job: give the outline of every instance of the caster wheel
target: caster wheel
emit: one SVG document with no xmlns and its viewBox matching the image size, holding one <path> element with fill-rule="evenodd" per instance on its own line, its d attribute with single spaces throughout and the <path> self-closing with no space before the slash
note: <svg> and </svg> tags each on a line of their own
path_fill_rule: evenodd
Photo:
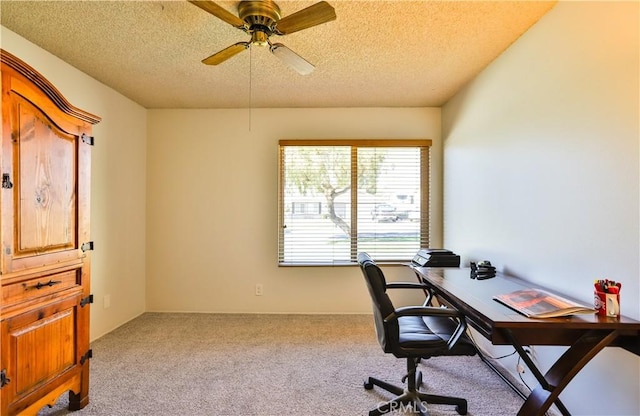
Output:
<svg viewBox="0 0 640 416">
<path fill-rule="evenodd" d="M 423 379 L 422 378 L 422 372 L 418 372 L 416 379 L 416 387 L 418 388 L 423 385 L 422 384 Z"/>
<path fill-rule="evenodd" d="M 459 415 L 467 415 L 467 404 L 462 404 L 464 405 L 458 405 L 456 406 L 456 410 Z"/>
<path fill-rule="evenodd" d="M 372 383 L 368 380 L 366 380 L 363 385 L 366 390 L 370 390 L 373 389 L 373 383 Z"/>
</svg>

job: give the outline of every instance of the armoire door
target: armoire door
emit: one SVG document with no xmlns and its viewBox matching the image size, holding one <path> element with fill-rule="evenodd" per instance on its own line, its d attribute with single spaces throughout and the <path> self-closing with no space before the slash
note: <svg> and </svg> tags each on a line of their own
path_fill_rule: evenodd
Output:
<svg viewBox="0 0 640 416">
<path fill-rule="evenodd" d="M 40 408 L 51 403 L 51 391 L 56 398 L 67 390 L 80 391 L 83 376 L 82 372 L 84 362 L 80 364 L 81 356 L 77 339 L 80 325 L 84 323 L 80 316 L 82 312 L 80 304 L 81 293 L 78 291 L 45 304 L 35 310 L 31 310 L 3 320 L 0 328 L 3 334 L 2 347 L 4 358 L 3 367 L 11 381 L 2 388 L 2 399 L 6 402 L 8 414 L 21 414 L 27 408 Z"/>
<path fill-rule="evenodd" d="M 66 262 L 78 261 L 89 246 L 88 227 L 89 205 L 90 137 L 84 132 L 91 131 L 88 123 L 72 118 L 55 107 L 29 84 L 16 77 L 11 77 L 8 100 L 3 107 L 3 119 L 5 131 L 3 136 L 2 197 L 2 274 L 5 275 L 32 268 L 56 266 Z"/>
</svg>

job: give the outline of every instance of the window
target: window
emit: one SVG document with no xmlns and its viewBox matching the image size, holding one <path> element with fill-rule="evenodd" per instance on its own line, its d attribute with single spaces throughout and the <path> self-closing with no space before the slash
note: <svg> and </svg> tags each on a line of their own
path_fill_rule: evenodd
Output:
<svg viewBox="0 0 640 416">
<path fill-rule="evenodd" d="M 279 237 L 278 252 L 280 265 L 335 265 L 356 263 L 358 252 L 365 251 L 379 261 L 409 261 L 421 247 L 428 247 L 429 156 L 430 140 L 282 140 L 279 144 Z"/>
</svg>

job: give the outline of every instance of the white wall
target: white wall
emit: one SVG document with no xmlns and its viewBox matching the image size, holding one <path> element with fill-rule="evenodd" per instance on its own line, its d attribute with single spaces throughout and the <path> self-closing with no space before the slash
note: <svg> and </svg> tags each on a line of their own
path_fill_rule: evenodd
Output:
<svg viewBox="0 0 640 416">
<path fill-rule="evenodd" d="M 435 245 L 440 243 L 440 183 L 440 109 L 420 108 L 394 109 L 302 109 L 150 110 L 148 126 L 147 289 L 147 306 L 150 311 L 253 312 L 284 313 L 371 313 L 370 300 L 358 267 L 277 267 L 277 219 L 278 139 L 365 138 L 427 138 L 433 140 L 432 165 L 434 173 L 432 239 Z M 391 278 L 397 273 L 403 278 L 416 279 L 407 269 L 393 268 L 388 270 Z M 255 283 L 264 284 L 264 296 L 255 296 Z"/>
<path fill-rule="evenodd" d="M 621 305 L 623 314 L 640 319 L 639 152 L 639 2 L 559 2 L 555 7 L 443 108 L 444 172 L 444 241 L 446 246 L 461 253 L 464 261 L 488 259 L 505 271 L 558 290 L 592 304 L 592 280 L 605 277 L 623 282 Z M 572 413 L 582 415 L 640 415 L 640 358 L 618 348 L 609 348 L 595 358 L 560 396 Z M 535 347 L 542 367 L 548 366 L 562 352 L 563 348 Z"/>
<path fill-rule="evenodd" d="M 95 339 L 137 316 L 145 311 L 145 243 L 146 113 L 145 109 L 9 30 L 0 26 L 0 46 L 27 63 L 49 80 L 65 97 L 72 105 L 102 117 L 102 121 L 93 127 L 93 133 L 96 141 L 92 153 L 91 233 L 95 244 L 95 250 L 92 254 L 92 291 L 95 301 L 91 308 L 91 340 Z M 111 306 L 107 310 L 103 308 L 104 295 L 111 295 Z"/>
</svg>

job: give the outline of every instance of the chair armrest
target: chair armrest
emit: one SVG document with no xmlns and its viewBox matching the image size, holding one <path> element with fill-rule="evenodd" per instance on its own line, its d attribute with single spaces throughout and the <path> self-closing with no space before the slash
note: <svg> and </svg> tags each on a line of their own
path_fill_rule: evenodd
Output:
<svg viewBox="0 0 640 416">
<path fill-rule="evenodd" d="M 425 306 L 408 306 L 396 309 L 395 311 L 385 318 L 385 323 L 391 320 L 395 320 L 400 317 L 407 316 L 425 316 L 423 317 L 434 316 L 456 318 L 463 318 L 462 313 L 457 310 L 448 308 Z"/>
<path fill-rule="evenodd" d="M 426 299 L 422 306 L 430 305 L 433 297 L 433 292 L 431 287 L 427 285 L 422 283 L 412 282 L 390 282 L 386 284 L 386 289 L 420 289 L 424 291 L 426 296 Z"/>
<path fill-rule="evenodd" d="M 386 284 L 386 288 L 389 289 L 430 289 L 430 287 L 424 284 L 419 283 L 415 282 L 389 282 Z"/>
</svg>

